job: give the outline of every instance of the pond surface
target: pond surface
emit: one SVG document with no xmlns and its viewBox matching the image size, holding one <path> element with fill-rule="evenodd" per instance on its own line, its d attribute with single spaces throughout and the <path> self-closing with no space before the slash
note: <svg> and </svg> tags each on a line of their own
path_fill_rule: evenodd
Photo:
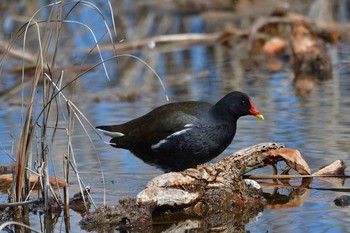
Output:
<svg viewBox="0 0 350 233">
<path fill-rule="evenodd" d="M 299 150 L 313 171 L 338 159 L 342 159 L 346 164 L 350 164 L 350 85 L 347 46 L 330 47 L 329 52 L 333 62 L 333 78 L 316 86 L 308 97 L 299 97 L 295 95 L 292 73 L 287 65 L 282 71 L 272 72 L 260 66 L 243 66 L 239 59 L 222 57 L 222 47 L 195 46 L 185 50 L 163 52 L 152 49 L 146 49 L 135 54 L 149 63 L 163 80 L 170 101 L 203 100 L 214 103 L 231 90 L 238 90 L 248 93 L 253 100 L 255 105 L 264 115 L 266 121 L 260 121 L 253 117 L 244 117 L 239 120 L 237 132 L 232 144 L 219 156 L 211 162 L 216 162 L 239 149 L 262 142 L 274 141 Z M 67 90 L 66 96 L 74 102 L 94 126 L 108 124 L 122 123 L 145 114 L 155 107 L 167 103 L 166 98 L 159 82 L 154 74 L 146 67 L 135 59 L 125 57 L 107 63 L 111 79 L 108 81 L 101 67 L 81 78 L 71 90 Z M 85 125 L 93 143 L 92 145 L 83 128 L 75 121 L 73 140 L 74 155 L 80 175 L 83 181 L 92 188 L 91 194 L 97 207 L 105 203 L 112 205 L 123 196 L 134 196 L 141 191 L 150 179 L 163 172 L 142 162 L 128 151 L 113 148 L 103 142 L 110 140 L 102 135 L 102 141 L 93 130 L 85 122 Z M 245 226 L 247 231 L 255 232 L 349 232 L 350 216 L 350 209 L 335 206 L 333 200 L 345 193 L 333 191 L 318 190 L 317 188 L 349 188 L 349 181 L 335 182 L 334 180 L 314 179 L 310 190 L 303 189 L 303 195 L 295 194 L 296 188 L 281 188 L 274 192 L 286 196 L 294 194 L 297 201 L 289 205 L 279 206 L 270 205 L 257 217 Z M 0 164 L 8 164 L 12 162 L 7 153 L 14 154 L 21 126 L 21 109 L 16 97 L 1 103 L 0 116 L 0 141 L 3 148 L 0 152 Z M 62 156 L 67 152 L 65 130 L 59 130 L 50 150 L 49 154 L 58 177 L 63 177 Z M 82 219 L 79 214 L 71 211 L 71 232 L 82 231 L 77 223 Z M 13 75 L 2 73 L 3 89 L 16 79 Z M 40 215 L 30 215 L 31 226 L 40 229 Z M 77 179 L 72 175 L 70 194 L 79 191 Z M 58 232 L 64 219 L 59 217 L 55 228 Z M 59 125 L 65 126 L 65 119 L 60 114 Z M 270 174 L 271 170 L 263 169 L 254 172 Z M 1 202 L 6 201 L 7 195 L 1 193 L 0 198 Z M 129 64 L 130 68 L 120 69 L 124 64 Z M 129 101 L 124 101 L 124 97 L 129 97 Z M 273 192 L 267 186 L 266 191 Z M 40 98 L 40 91 L 35 98 Z M 104 176 L 104 185 L 101 170 Z"/>
</svg>

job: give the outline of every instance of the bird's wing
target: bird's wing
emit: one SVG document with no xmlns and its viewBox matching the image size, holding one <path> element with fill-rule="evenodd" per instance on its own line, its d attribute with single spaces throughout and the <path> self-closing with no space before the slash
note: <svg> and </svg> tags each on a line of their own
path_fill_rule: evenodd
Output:
<svg viewBox="0 0 350 233">
<path fill-rule="evenodd" d="M 141 132 L 147 132 L 147 135 L 142 135 L 145 137 L 142 139 L 147 141 L 149 145 L 156 143 L 175 133 L 179 132 L 188 128 L 192 125 L 199 121 L 199 120 L 196 116 L 179 111 L 175 111 L 168 115 L 164 115 L 160 118 L 155 117 L 146 119 L 144 123 L 139 125 L 141 127 L 133 129 L 133 132 L 129 132 L 128 135 L 138 137 Z"/>
</svg>

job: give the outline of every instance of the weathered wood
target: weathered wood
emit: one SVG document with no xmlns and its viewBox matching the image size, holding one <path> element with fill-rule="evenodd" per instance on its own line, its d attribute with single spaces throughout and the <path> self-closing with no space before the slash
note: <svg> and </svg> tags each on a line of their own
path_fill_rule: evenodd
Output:
<svg viewBox="0 0 350 233">
<path fill-rule="evenodd" d="M 173 172 L 164 174 L 156 177 L 149 182 L 144 190 L 139 193 L 136 199 L 128 198 L 120 200 L 118 204 L 114 207 L 102 207 L 97 209 L 94 213 L 90 214 L 81 221 L 81 225 L 85 229 L 91 230 L 97 226 L 113 224 L 118 224 L 132 226 L 142 225 L 148 229 L 152 214 L 155 210 L 161 211 L 169 209 L 185 211 L 187 215 L 201 216 L 203 218 L 217 216 L 214 225 L 222 221 L 228 221 L 227 216 L 234 216 L 239 209 L 240 217 L 245 216 L 241 222 L 247 222 L 253 213 L 255 214 L 262 210 L 263 205 L 263 201 L 259 184 L 255 181 L 242 179 L 242 175 L 247 167 L 263 166 L 263 159 L 268 156 L 265 152 L 285 147 L 278 143 L 262 143 L 242 149 L 227 157 L 218 163 L 201 165 L 181 172 Z M 130 210 L 134 210 L 131 215 Z M 248 214 L 244 214 L 246 209 Z"/>
<path fill-rule="evenodd" d="M 243 192 L 246 188 L 241 176 L 246 167 L 252 167 L 260 165 L 263 165 L 264 153 L 270 150 L 285 147 L 281 144 L 275 143 L 262 143 L 254 146 L 245 148 L 238 151 L 219 162 L 214 164 L 206 164 L 198 166 L 194 169 L 193 167 L 182 172 L 173 172 L 164 174 L 156 177 L 147 184 L 146 188 L 137 195 L 138 202 L 155 202 L 157 207 L 185 207 L 195 203 L 205 195 L 208 189 L 213 188 L 227 188 L 235 190 L 238 192 Z"/>
<path fill-rule="evenodd" d="M 298 177 L 312 177 L 310 169 L 298 150 L 286 148 L 282 144 L 270 142 L 272 143 L 263 143 L 242 149 L 214 164 L 205 164 L 179 172 L 172 172 L 155 177 L 147 184 L 146 188 L 139 193 L 136 198 L 122 198 L 115 207 L 100 207 L 94 213 L 90 214 L 81 221 L 82 228 L 93 231 L 97 227 L 104 227 L 118 224 L 121 229 L 130 228 L 142 232 L 152 232 L 152 222 L 153 216 L 160 218 L 162 223 L 172 216 L 177 219 L 181 216 L 188 216 L 170 229 L 178 230 L 183 229 L 190 225 L 198 226 L 198 229 L 204 228 L 216 231 L 215 226 L 224 226 L 219 230 L 230 232 L 245 232 L 244 227 L 249 220 L 261 211 L 266 203 L 262 196 L 262 189 L 256 181 L 242 178 L 242 174 L 250 167 L 255 168 L 270 165 L 274 165 L 278 162 L 283 161 L 299 173 Z M 201 221 L 192 221 L 187 218 L 192 215 L 195 220 L 200 216 Z M 290 178 L 294 176 L 278 175 L 282 178 Z M 336 170 L 345 171 L 337 166 Z M 336 164 L 343 165 L 341 161 Z M 323 169 L 328 171 L 328 167 Z"/>
</svg>

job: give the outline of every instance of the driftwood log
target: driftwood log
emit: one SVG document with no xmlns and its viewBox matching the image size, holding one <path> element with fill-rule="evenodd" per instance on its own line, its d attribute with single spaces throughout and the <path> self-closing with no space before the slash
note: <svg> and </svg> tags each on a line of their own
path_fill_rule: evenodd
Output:
<svg viewBox="0 0 350 233">
<path fill-rule="evenodd" d="M 210 189 L 228 189 L 236 194 L 248 192 L 250 188 L 243 181 L 241 176 L 247 167 L 263 166 L 264 155 L 269 151 L 273 149 L 278 149 L 284 147 L 282 144 L 274 143 L 264 143 L 242 149 L 231 155 L 219 162 L 214 164 L 206 164 L 198 166 L 194 169 L 193 167 L 182 172 L 173 172 L 164 174 L 156 177 L 147 184 L 146 188 L 137 195 L 138 202 L 155 202 L 157 207 L 180 207 L 182 208 L 200 202 Z M 258 184 L 253 188 L 258 190 L 259 188 Z"/>
<path fill-rule="evenodd" d="M 248 179 L 243 179 L 243 174 L 250 170 L 268 165 L 274 168 L 273 173 L 277 174 L 276 163 L 282 161 L 298 173 L 295 177 L 309 179 L 313 177 L 326 175 L 333 176 L 344 175 L 345 165 L 340 159 L 311 175 L 311 170 L 299 151 L 295 149 L 285 148 L 282 144 L 270 142 L 256 145 L 242 149 L 214 164 L 205 164 L 179 172 L 174 172 L 163 174 L 152 179 L 140 193 L 134 198 L 129 197 L 121 199 L 117 205 L 112 207 L 102 206 L 92 213 L 86 215 L 81 222 L 81 227 L 86 230 L 106 229 L 117 225 L 121 231 L 131 229 L 135 232 L 149 232 L 158 231 L 159 224 L 152 225 L 153 222 L 172 223 L 176 218 L 176 223 L 167 226 L 167 232 L 184 232 L 190 230 L 207 231 L 234 232 L 246 232 L 245 225 L 261 212 L 268 203 L 263 197 L 262 189 L 256 181 Z M 275 175 L 273 179 L 285 179 L 292 176 L 286 175 L 289 169 L 283 171 L 281 175 Z M 160 227 L 161 231 L 165 229 Z"/>
<path fill-rule="evenodd" d="M 136 228 L 140 231 L 146 232 L 152 228 L 152 214 L 159 213 L 163 213 L 168 210 L 177 211 L 181 211 L 188 216 L 196 216 L 202 218 L 209 216 L 207 223 L 211 226 L 217 226 L 228 221 L 239 210 L 239 216 L 230 226 L 230 230 L 240 231 L 248 221 L 263 209 L 264 201 L 261 195 L 261 189 L 258 183 L 252 180 L 243 180 L 242 175 L 247 167 L 255 167 L 264 166 L 264 160 L 270 156 L 269 151 L 281 149 L 284 145 L 277 143 L 262 143 L 246 148 L 242 149 L 227 157 L 218 163 L 201 165 L 196 168 L 191 168 L 181 172 L 173 172 L 164 174 L 156 177 L 149 182 L 144 190 L 139 193 L 136 198 L 127 198 L 120 200 L 116 206 L 112 207 L 100 207 L 95 212 L 88 215 L 81 221 L 82 228 L 91 230 L 102 226 L 119 225 L 119 227 L 131 227 Z"/>
</svg>

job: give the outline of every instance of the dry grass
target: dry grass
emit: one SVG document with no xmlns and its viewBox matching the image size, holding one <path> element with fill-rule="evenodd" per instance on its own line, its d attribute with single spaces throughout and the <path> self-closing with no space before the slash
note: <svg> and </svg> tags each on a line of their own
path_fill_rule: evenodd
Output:
<svg viewBox="0 0 350 233">
<path fill-rule="evenodd" d="M 10 56 L 22 60 L 20 69 L 14 68 L 20 71 L 21 79 L 15 84 L 13 89 L 0 93 L 0 98 L 7 100 L 19 91 L 21 98 L 21 111 L 22 115 L 20 136 L 18 140 L 15 161 L 15 172 L 13 180 L 13 201 L 18 204 L 15 217 L 21 218 L 26 211 L 26 201 L 34 198 L 33 192 L 38 192 L 35 197 L 44 199 L 45 213 L 50 213 L 52 206 L 50 200 L 54 199 L 58 207 L 63 207 L 65 216 L 69 218 L 69 185 L 72 171 L 78 181 L 81 194 L 87 190 L 83 177 L 79 174 L 78 166 L 75 156 L 75 149 L 72 140 L 74 136 L 74 130 L 78 124 L 85 132 L 87 141 L 91 146 L 101 167 L 100 159 L 90 135 L 91 131 L 95 131 L 94 126 L 68 95 L 68 89 L 73 86 L 83 77 L 98 66 L 103 67 L 105 79 L 110 80 L 105 62 L 123 57 L 131 58 L 144 65 L 156 76 L 164 91 L 167 100 L 169 100 L 163 82 L 154 69 L 143 60 L 131 54 L 119 54 L 115 52 L 108 58 L 103 57 L 99 44 L 107 39 L 115 49 L 115 42 L 113 38 L 117 37 L 116 26 L 112 7 L 109 1 L 110 15 L 105 13 L 90 1 L 58 1 L 42 7 L 35 12 L 30 18 L 15 34 L 11 41 L 7 44 L 1 44 L 0 49 L 4 54 L 0 59 L 0 73 Z M 70 50 L 64 49 L 66 37 L 63 36 L 66 24 L 78 26 L 89 32 L 94 42 L 78 66 L 72 70 L 79 70 L 75 77 L 67 77 L 61 61 L 62 53 Z M 83 22 L 72 20 L 70 16 L 78 13 L 77 7 L 84 10 L 91 10 L 102 19 L 105 33 L 98 37 L 93 28 Z M 66 140 L 66 150 L 61 159 L 63 166 L 63 177 L 57 177 L 51 151 L 57 134 L 65 134 Z M 88 56 L 97 51 L 100 61 L 95 64 L 86 65 Z M 104 172 L 101 168 L 101 174 L 103 186 L 103 204 L 106 203 Z M 49 15 L 44 19 L 38 19 L 38 15 L 49 10 Z M 56 180 L 61 180 L 60 184 L 53 185 L 52 178 L 48 174 L 54 174 Z M 38 181 L 31 184 L 30 179 L 33 173 L 38 177 Z M 97 207 L 93 199 L 89 196 L 90 202 Z M 34 55 L 32 49 L 26 49 L 36 47 Z M 42 93 L 41 97 L 36 93 Z"/>
<path fill-rule="evenodd" d="M 33 189 L 30 185 L 29 178 L 34 171 L 39 177 L 39 189 L 37 197 L 43 198 L 45 205 L 45 212 L 48 213 L 51 207 L 49 200 L 53 196 L 59 206 L 64 206 L 65 216 L 69 216 L 69 183 L 70 171 L 74 172 L 80 185 L 81 192 L 85 191 L 86 187 L 78 171 L 74 153 L 75 149 L 72 142 L 75 124 L 79 123 L 84 130 L 90 143 L 94 147 L 88 128 L 95 128 L 74 103 L 65 94 L 65 89 L 72 85 L 95 67 L 100 65 L 104 68 L 105 76 L 109 79 L 105 61 L 99 49 L 99 44 L 106 35 L 110 38 L 110 42 L 114 45 L 113 36 L 108 22 L 112 21 L 112 30 L 115 30 L 114 17 L 106 18 L 97 6 L 87 1 L 76 1 L 72 2 L 58 1 L 51 4 L 44 6 L 36 11 L 23 27 L 18 30 L 13 39 L 7 46 L 0 61 L 1 69 L 9 56 L 22 57 L 21 80 L 18 86 L 22 86 L 21 93 L 22 122 L 20 135 L 18 141 L 15 162 L 15 172 L 13 182 L 14 203 L 20 203 L 29 199 Z M 97 49 L 101 61 L 79 74 L 72 80 L 66 80 L 62 70 L 60 77 L 54 77 L 53 70 L 60 65 L 61 41 L 63 29 L 66 24 L 75 24 L 85 28 L 89 31 L 95 42 L 91 47 L 91 51 Z M 49 165 L 52 163 L 50 151 L 58 130 L 66 132 L 67 144 L 66 153 L 61 157 L 64 165 L 64 175 L 62 179 L 66 184 L 63 189 L 63 196 L 56 194 L 50 182 L 49 173 L 55 173 Z M 75 14 L 78 6 L 83 8 L 93 9 L 96 14 L 102 17 L 106 32 L 100 39 L 95 35 L 94 30 L 84 23 L 67 19 L 71 14 Z M 27 71 L 28 61 L 31 65 L 35 60 L 35 71 L 28 83 Z M 28 55 L 27 48 L 28 44 L 37 46 L 36 54 Z M 37 20 L 39 14 L 49 9 L 50 13 L 47 18 L 42 20 Z M 16 213 L 17 217 L 21 217 L 25 207 L 18 205 Z M 22 40 L 22 50 L 18 49 L 16 45 Z M 59 118 L 66 119 L 64 123 L 59 123 Z M 101 174 L 104 185 L 104 174 L 101 168 Z M 80 65 L 84 69 L 85 58 Z M 29 86 L 30 91 L 23 89 Z M 37 93 L 43 93 L 39 98 Z M 99 161 L 99 156 L 95 150 L 96 155 Z"/>
</svg>

